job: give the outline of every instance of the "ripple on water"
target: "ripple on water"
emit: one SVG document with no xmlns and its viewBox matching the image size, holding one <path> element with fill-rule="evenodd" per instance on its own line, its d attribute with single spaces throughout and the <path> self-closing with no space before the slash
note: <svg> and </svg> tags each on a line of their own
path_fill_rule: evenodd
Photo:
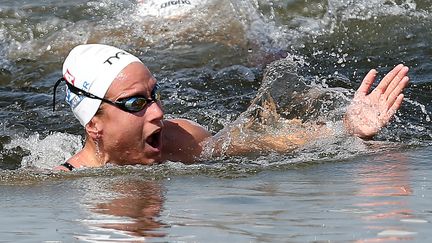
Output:
<svg viewBox="0 0 432 243">
<path fill-rule="evenodd" d="M 397 236 L 401 237 L 402 236 L 410 236 L 418 234 L 418 232 L 409 231 L 397 230 L 385 230 L 378 233 L 378 236 Z"/>
</svg>

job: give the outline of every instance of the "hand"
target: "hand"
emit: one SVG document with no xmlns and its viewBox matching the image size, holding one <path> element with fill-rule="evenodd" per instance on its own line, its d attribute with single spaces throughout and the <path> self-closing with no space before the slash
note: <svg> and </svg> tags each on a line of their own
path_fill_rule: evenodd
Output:
<svg viewBox="0 0 432 243">
<path fill-rule="evenodd" d="M 357 90 L 351 103 L 348 107 L 344 119 L 344 124 L 348 131 L 350 133 L 364 139 L 370 139 L 380 131 L 380 129 L 387 125 L 401 105 L 404 96 L 402 93 L 410 79 L 406 76 L 409 70 L 406 66 L 399 64 L 385 76 L 376 88 L 369 94 L 368 93 L 376 77 L 377 71 L 373 69 L 368 72 L 358 90 Z"/>
</svg>

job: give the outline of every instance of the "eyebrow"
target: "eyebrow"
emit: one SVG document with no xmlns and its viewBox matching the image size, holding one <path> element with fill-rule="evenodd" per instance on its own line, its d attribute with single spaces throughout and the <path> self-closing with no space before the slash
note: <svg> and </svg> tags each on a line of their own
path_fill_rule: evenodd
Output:
<svg viewBox="0 0 432 243">
<path fill-rule="evenodd" d="M 131 92 L 128 94 L 127 90 L 125 91 L 124 89 L 116 98 L 110 99 L 114 102 L 134 97 L 138 97 L 147 99 L 149 101 L 157 100 L 157 98 L 155 96 L 155 91 L 159 90 L 160 86 L 159 83 L 156 82 L 152 88 L 150 92 L 150 95 L 143 95 L 142 96 L 141 91 L 137 92 Z M 122 95 L 125 94 L 125 95 L 123 98 Z"/>
</svg>

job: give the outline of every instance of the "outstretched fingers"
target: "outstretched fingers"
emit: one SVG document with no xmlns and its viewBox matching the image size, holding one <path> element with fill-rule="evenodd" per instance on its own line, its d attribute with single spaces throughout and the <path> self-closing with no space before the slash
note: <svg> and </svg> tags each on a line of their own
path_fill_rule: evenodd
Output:
<svg viewBox="0 0 432 243">
<path fill-rule="evenodd" d="M 371 87 L 375 80 L 377 72 L 375 69 L 373 69 L 369 71 L 363 80 L 360 86 L 357 91 L 357 94 L 360 95 L 366 95 L 369 91 Z"/>
<path fill-rule="evenodd" d="M 399 95 L 402 94 L 403 91 L 408 84 L 409 82 L 409 78 L 406 76 L 404 76 L 391 91 L 392 92 L 388 94 L 387 101 L 387 105 L 389 109 L 397 100 L 398 97 L 399 99 Z"/>
<path fill-rule="evenodd" d="M 409 69 L 402 64 L 399 64 L 384 77 L 379 84 L 374 90 L 382 94 L 385 94 L 388 88 L 390 87 L 390 94 L 392 90 L 392 88 L 396 87 L 400 80 L 407 74 L 408 70 Z M 389 94 L 388 92 L 387 95 Z"/>
<path fill-rule="evenodd" d="M 366 75 L 356 93 L 353 101 L 347 110 L 345 122 L 351 133 L 362 138 L 371 138 L 378 133 L 381 128 L 388 124 L 399 108 L 400 108 L 404 98 L 403 91 L 408 84 L 409 80 L 407 74 L 409 69 L 400 63 L 388 73 L 371 93 L 369 95 L 369 92 L 375 80 L 377 72 L 373 69 Z"/>
<path fill-rule="evenodd" d="M 390 120 L 395 114 L 399 108 L 400 108 L 403 101 L 404 96 L 403 94 L 399 94 L 395 100 L 395 101 L 391 106 L 387 112 L 386 122 L 387 124 Z"/>
<path fill-rule="evenodd" d="M 397 90 L 400 83 L 401 83 L 403 79 L 407 77 L 408 76 L 406 76 L 409 70 L 409 68 L 405 66 L 403 66 L 402 69 L 400 69 L 396 76 L 392 79 L 390 83 L 386 89 L 384 93 L 387 98 L 396 88 Z"/>
</svg>

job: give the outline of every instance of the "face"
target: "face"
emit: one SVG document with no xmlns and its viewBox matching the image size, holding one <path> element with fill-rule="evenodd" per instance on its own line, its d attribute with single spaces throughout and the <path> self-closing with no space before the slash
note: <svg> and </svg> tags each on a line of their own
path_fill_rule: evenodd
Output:
<svg viewBox="0 0 432 243">
<path fill-rule="evenodd" d="M 109 156 L 109 162 L 119 164 L 151 164 L 160 162 L 162 146 L 161 136 L 163 113 L 160 102 L 149 102 L 143 110 L 133 113 L 124 111 L 112 105 L 102 102 L 100 116 L 100 126 L 99 128 L 103 145 L 103 152 Z M 135 62 L 128 65 L 117 77 L 111 85 L 104 98 L 115 101 L 134 96 L 143 96 L 149 98 L 151 97 L 151 93 L 156 84 L 156 80 L 142 63 Z"/>
</svg>

